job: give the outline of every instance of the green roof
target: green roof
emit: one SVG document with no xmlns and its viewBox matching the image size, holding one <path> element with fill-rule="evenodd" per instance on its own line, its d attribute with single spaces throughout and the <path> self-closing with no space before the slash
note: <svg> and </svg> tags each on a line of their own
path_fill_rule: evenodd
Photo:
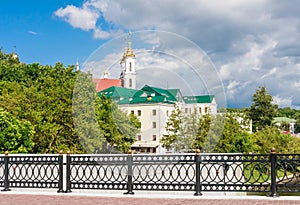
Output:
<svg viewBox="0 0 300 205">
<path fill-rule="evenodd" d="M 146 85 L 140 90 L 145 92 L 142 94 L 147 94 L 148 98 L 149 96 L 153 97 L 157 96 L 161 96 L 165 97 L 167 101 L 175 101 L 173 102 L 177 101 L 175 96 L 170 92 L 168 90 L 159 88 L 153 87 Z"/>
<path fill-rule="evenodd" d="M 286 117 L 275 117 L 273 121 L 275 123 L 279 122 L 279 123 L 283 122 L 292 123 L 297 122 L 295 121 L 297 120 Z"/>
<path fill-rule="evenodd" d="M 181 91 L 178 89 L 167 89 L 167 91 L 175 97 L 177 96 L 177 94 Z"/>
<path fill-rule="evenodd" d="M 204 95 L 202 96 L 184 96 L 183 99 L 186 104 L 202 103 L 211 103 L 213 101 L 214 97 L 214 95 Z"/>
<path fill-rule="evenodd" d="M 107 98 L 111 98 L 119 104 L 130 104 L 153 103 L 162 103 L 173 104 L 180 100 L 175 97 L 181 98 L 181 94 L 179 89 L 163 89 L 145 85 L 142 89 L 138 90 L 120 87 L 117 86 L 113 86 L 102 91 L 98 92 L 98 96 L 105 95 Z M 185 96 L 183 99 L 185 103 L 211 103 L 214 97 L 215 96 L 209 95 L 204 96 Z"/>
<path fill-rule="evenodd" d="M 127 100 L 128 103 L 130 97 L 131 99 L 132 97 L 138 90 L 126 88 L 116 86 L 112 86 L 102 91 L 98 92 L 98 96 L 101 96 L 103 94 L 108 98 L 113 98 L 111 99 L 118 101 L 116 102 Z"/>
</svg>

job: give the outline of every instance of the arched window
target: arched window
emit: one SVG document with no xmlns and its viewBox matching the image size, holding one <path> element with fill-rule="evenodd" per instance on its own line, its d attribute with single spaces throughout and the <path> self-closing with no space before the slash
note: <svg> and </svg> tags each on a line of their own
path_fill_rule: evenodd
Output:
<svg viewBox="0 0 300 205">
<path fill-rule="evenodd" d="M 129 62 L 129 70 L 131 73 L 132 69 L 132 64 L 133 63 Z"/>
<path fill-rule="evenodd" d="M 132 87 L 132 79 L 130 77 L 129 82 L 129 87 Z"/>
</svg>

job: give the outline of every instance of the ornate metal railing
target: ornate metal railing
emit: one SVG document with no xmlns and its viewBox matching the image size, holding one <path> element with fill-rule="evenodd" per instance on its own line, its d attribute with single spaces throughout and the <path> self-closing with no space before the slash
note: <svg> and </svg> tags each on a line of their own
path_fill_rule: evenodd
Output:
<svg viewBox="0 0 300 205">
<path fill-rule="evenodd" d="M 71 153 L 55 155 L 6 155 L 0 157 L 0 184 L 6 192 L 12 188 L 56 188 L 60 192 L 70 192 L 74 189 L 124 190 L 125 194 L 134 194 L 134 190 L 183 191 L 190 191 L 197 195 L 202 195 L 202 192 L 263 192 L 271 196 L 278 196 L 278 193 L 289 192 L 300 192 L 300 154 L 276 154 L 274 148 L 270 154 L 200 154 L 199 151 L 194 154 L 168 154 L 164 155 L 148 154 L 132 154 L 131 152 L 126 155 L 109 154 L 103 155 L 71 155 Z"/>
<path fill-rule="evenodd" d="M 200 172 L 201 174 L 201 183 L 202 191 L 219 191 L 242 192 L 269 192 L 271 183 L 269 174 L 270 172 L 270 164 L 269 155 L 243 155 L 239 154 L 229 155 L 221 155 L 213 154 L 211 155 L 207 155 L 201 156 Z"/>
<path fill-rule="evenodd" d="M 300 190 L 300 155 L 298 154 L 277 154 L 275 160 L 277 160 L 276 165 L 276 187 L 278 192 L 299 192 Z M 275 184 L 275 179 L 274 182 Z"/>
<path fill-rule="evenodd" d="M 180 154 L 182 155 L 134 155 L 129 157 L 132 158 L 132 185 L 134 190 L 165 190 L 169 191 L 173 190 L 180 191 L 190 191 L 194 190 L 195 184 L 195 155 L 193 154 L 186 155 Z"/>
<path fill-rule="evenodd" d="M 59 155 L 10 155 L 9 157 L 7 151 L 4 157 L 0 157 L 0 175 L 1 185 L 5 188 L 1 191 L 8 191 L 12 188 L 57 188 L 59 192 L 63 192 L 63 156 L 61 152 Z"/>
<path fill-rule="evenodd" d="M 70 156 L 68 153 L 67 158 L 67 192 L 69 192 L 73 189 L 107 189 L 122 190 L 126 190 L 127 182 L 127 155 L 74 155 Z"/>
</svg>

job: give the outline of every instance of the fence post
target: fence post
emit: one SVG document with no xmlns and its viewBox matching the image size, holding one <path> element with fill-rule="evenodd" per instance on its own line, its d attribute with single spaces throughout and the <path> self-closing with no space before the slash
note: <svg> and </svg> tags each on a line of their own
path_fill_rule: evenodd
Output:
<svg viewBox="0 0 300 205">
<path fill-rule="evenodd" d="M 11 189 L 9 189 L 9 160 L 8 151 L 5 151 L 4 166 L 4 189 L 0 191 L 11 191 Z"/>
<path fill-rule="evenodd" d="M 277 172 L 276 167 L 277 161 L 276 150 L 275 148 L 271 148 L 270 153 L 271 172 L 271 185 L 270 190 L 271 188 L 271 195 L 270 193 L 269 197 L 278 197 L 279 195 L 277 193 L 277 187 L 276 180 Z"/>
<path fill-rule="evenodd" d="M 70 180 L 71 176 L 71 160 L 70 151 L 67 151 L 66 162 L 66 188 L 65 193 L 69 193 L 73 192 L 71 190 L 71 178 Z"/>
<path fill-rule="evenodd" d="M 59 177 L 58 188 L 59 188 L 57 192 L 60 193 L 64 192 L 63 191 L 63 151 L 61 150 L 60 149 L 58 159 L 59 173 Z"/>
<path fill-rule="evenodd" d="M 127 184 L 127 192 L 123 194 L 129 194 L 133 195 L 134 194 L 133 189 L 133 171 L 132 167 L 133 165 L 133 161 L 132 150 L 130 150 L 129 149 L 127 158 L 128 166 L 128 170 L 127 175 L 128 179 Z"/>
<path fill-rule="evenodd" d="M 200 196 L 202 195 L 201 191 L 200 172 L 200 149 L 198 149 L 197 148 L 195 157 L 196 167 L 196 176 L 195 191 L 194 196 Z"/>
</svg>

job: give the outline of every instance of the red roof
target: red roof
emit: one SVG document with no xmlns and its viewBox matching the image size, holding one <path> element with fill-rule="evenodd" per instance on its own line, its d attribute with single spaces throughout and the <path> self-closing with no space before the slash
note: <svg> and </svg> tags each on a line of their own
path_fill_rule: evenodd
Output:
<svg viewBox="0 0 300 205">
<path fill-rule="evenodd" d="M 98 92 L 106 89 L 110 87 L 115 86 L 121 87 L 122 86 L 121 79 L 113 79 L 104 78 L 100 79 L 93 79 L 93 81 L 95 84 L 96 88 L 96 92 Z"/>
</svg>

